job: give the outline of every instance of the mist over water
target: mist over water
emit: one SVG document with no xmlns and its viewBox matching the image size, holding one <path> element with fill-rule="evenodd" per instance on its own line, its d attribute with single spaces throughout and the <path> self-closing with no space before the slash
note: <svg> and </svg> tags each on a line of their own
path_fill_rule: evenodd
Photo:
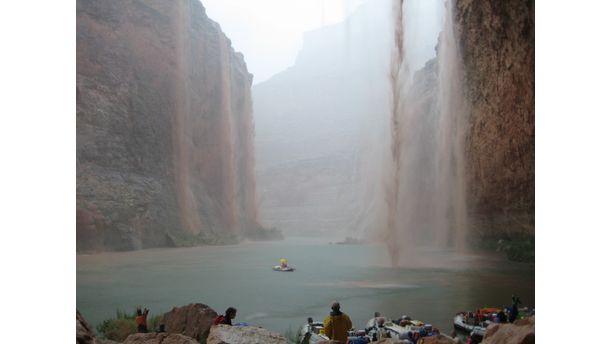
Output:
<svg viewBox="0 0 612 344">
<path fill-rule="evenodd" d="M 424 7 L 425 1 L 394 0 L 392 6 L 394 44 L 392 48 L 389 79 L 391 87 L 390 132 L 390 153 L 384 174 L 385 200 L 387 221 L 383 237 L 388 249 L 391 265 L 419 265 L 422 258 L 415 248 L 421 247 L 460 252 L 465 251 L 465 235 L 467 224 L 464 172 L 464 146 L 466 122 L 468 112 L 461 88 L 462 68 L 452 23 L 452 6 L 441 1 L 429 2 L 431 7 Z M 408 51 L 416 45 L 411 40 L 418 41 L 431 27 L 420 29 L 415 25 L 427 9 L 430 14 L 439 12 L 439 8 L 444 8 L 444 22 L 437 44 L 437 59 L 426 63 L 422 69 L 415 71 L 411 66 L 420 66 L 425 57 L 421 54 Z"/>
</svg>

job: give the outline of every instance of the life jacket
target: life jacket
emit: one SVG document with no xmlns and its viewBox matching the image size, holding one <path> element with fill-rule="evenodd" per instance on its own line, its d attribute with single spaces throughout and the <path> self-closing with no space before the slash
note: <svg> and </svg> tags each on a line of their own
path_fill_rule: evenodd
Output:
<svg viewBox="0 0 612 344">
<path fill-rule="evenodd" d="M 138 315 L 135 320 L 137 325 L 146 325 L 146 316 L 144 315 Z"/>
<path fill-rule="evenodd" d="M 225 316 L 223 315 L 218 315 L 215 319 L 213 324 L 215 325 L 224 324 L 225 320 Z"/>
</svg>

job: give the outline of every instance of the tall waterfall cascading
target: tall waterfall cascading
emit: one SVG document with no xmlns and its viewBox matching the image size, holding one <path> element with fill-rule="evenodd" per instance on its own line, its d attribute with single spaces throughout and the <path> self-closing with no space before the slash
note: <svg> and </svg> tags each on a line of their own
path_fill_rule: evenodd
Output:
<svg viewBox="0 0 612 344">
<path fill-rule="evenodd" d="M 391 153 L 385 176 L 386 229 L 383 236 L 389 252 L 392 267 L 417 261 L 419 256 L 413 252 L 418 248 L 458 251 L 464 251 L 467 225 L 464 146 L 468 112 L 461 86 L 463 69 L 453 27 L 453 3 L 431 2 L 444 13 L 444 21 L 440 23 L 437 51 L 437 58 L 426 63 L 425 67 L 417 71 L 410 66 L 419 66 L 416 60 L 424 58 L 409 52 L 420 29 L 413 24 L 423 8 L 417 5 L 426 3 L 420 0 L 393 0 L 394 36 L 390 69 L 391 96 L 390 127 Z M 411 23 L 412 31 L 406 32 L 407 23 Z"/>
</svg>

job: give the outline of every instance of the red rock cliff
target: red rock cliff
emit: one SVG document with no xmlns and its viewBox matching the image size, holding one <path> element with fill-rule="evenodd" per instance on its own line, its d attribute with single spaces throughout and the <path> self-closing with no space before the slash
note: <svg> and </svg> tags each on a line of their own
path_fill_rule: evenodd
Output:
<svg viewBox="0 0 612 344">
<path fill-rule="evenodd" d="M 471 218 L 477 231 L 484 235 L 491 234 L 534 234 L 535 166 L 535 87 L 534 34 L 535 20 L 533 0 L 510 0 L 506 1 L 486 0 L 455 0 L 455 23 L 466 72 L 466 93 L 472 108 L 466 144 L 467 162 L 467 178 L 469 189 Z"/>
<path fill-rule="evenodd" d="M 238 236 L 256 225 L 252 110 L 250 90 L 252 79 L 241 54 L 234 51 L 218 24 L 208 18 L 200 1 L 127 0 L 115 1 L 78 0 L 77 8 L 77 250 L 123 250 L 172 245 L 182 240 L 206 242 L 217 241 Z"/>
</svg>

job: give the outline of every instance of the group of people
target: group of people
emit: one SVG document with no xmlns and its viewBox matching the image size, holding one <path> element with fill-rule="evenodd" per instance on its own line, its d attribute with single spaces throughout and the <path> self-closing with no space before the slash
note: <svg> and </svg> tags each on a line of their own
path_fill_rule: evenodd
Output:
<svg viewBox="0 0 612 344">
<path fill-rule="evenodd" d="M 402 327 L 408 327 L 409 331 L 401 333 L 400 338 L 410 341 L 412 343 L 417 343 L 420 338 L 439 335 L 440 333 L 439 329 L 435 328 L 431 325 L 418 322 L 418 326 L 413 326 L 415 325 L 410 317 L 406 315 L 402 315 L 399 319 L 393 320 L 390 322 Z M 366 332 L 373 341 L 389 338 L 391 337 L 390 331 L 386 326 L 387 318 L 381 317 L 380 312 L 375 312 L 374 316 L 375 322 L 373 326 L 366 328 Z"/>
<path fill-rule="evenodd" d="M 496 313 L 488 312 L 479 309 L 475 312 L 468 312 L 464 314 L 463 319 L 466 324 L 475 325 L 481 325 L 486 321 L 490 321 L 494 323 L 506 323 L 508 322 L 513 323 L 517 318 L 519 314 L 518 306 L 521 302 L 519 298 L 512 294 L 512 306 L 495 312 Z"/>
<path fill-rule="evenodd" d="M 335 301 L 331 303 L 331 312 L 325 318 L 323 322 L 323 327 L 318 334 L 324 335 L 333 341 L 341 343 L 369 343 L 370 339 L 376 341 L 386 338 L 391 338 L 391 334 L 389 330 L 386 326 L 387 319 L 381 316 L 379 312 L 375 312 L 374 317 L 374 323 L 363 330 L 355 331 L 351 320 L 349 316 L 341 311 L 339 302 Z M 424 325 L 404 333 L 406 339 L 413 343 L 417 343 L 420 338 L 437 335 L 441 333 L 430 325 Z M 308 344 L 311 334 L 316 332 L 312 318 L 308 318 L 308 322 L 309 330 L 302 339 L 302 344 Z M 400 318 L 391 322 L 403 327 L 412 325 L 410 317 L 404 315 Z"/>
<path fill-rule="evenodd" d="M 349 316 L 341 311 L 339 302 L 335 301 L 331 305 L 331 312 L 325 318 L 323 322 L 323 328 L 320 334 L 327 336 L 330 340 L 339 342 L 346 343 L 349 338 L 349 333 L 353 328 L 353 324 Z M 385 326 L 386 319 L 381 316 L 379 312 L 375 312 L 374 317 L 375 321 L 373 325 L 361 331 L 356 332 L 362 336 L 367 335 L 375 341 L 390 337 L 389 331 Z M 440 334 L 439 330 L 428 325 L 419 327 L 418 331 L 408 331 L 406 340 L 407 339 L 413 343 L 417 342 L 419 338 Z M 504 323 L 508 321 L 512 322 L 518 317 L 518 304 L 522 301 L 513 295 L 512 298 L 513 303 L 510 309 L 508 319 L 503 311 L 497 313 L 494 321 Z M 148 332 L 147 325 L 147 317 L 150 309 L 138 307 L 135 320 L 139 332 L 144 333 Z M 225 315 L 218 315 L 214 320 L 213 324 L 218 325 L 223 324 L 232 326 L 232 320 L 237 316 L 237 309 L 233 307 L 226 308 Z M 475 322 L 482 323 L 488 315 L 479 310 L 475 313 L 470 312 L 465 315 L 466 322 Z M 400 318 L 392 322 L 400 326 L 410 326 L 412 319 L 404 315 Z M 303 338 L 302 343 L 308 343 L 310 336 L 308 335 Z M 309 327 L 312 329 L 313 322 L 312 318 L 308 318 Z M 472 344 L 478 343 L 474 339 L 470 341 L 472 335 L 467 339 Z M 160 325 L 160 331 L 164 332 L 164 325 Z"/>
<path fill-rule="evenodd" d="M 323 322 L 323 328 L 317 333 L 312 317 L 307 318 L 308 324 L 308 331 L 301 340 L 301 344 L 308 344 L 313 333 L 315 333 L 327 336 L 330 340 L 345 343 L 347 343 L 348 333 L 353 327 L 350 317 L 346 314 L 340 311 L 340 306 L 339 302 L 335 301 L 331 303 L 331 312 L 325 318 Z"/>
<path fill-rule="evenodd" d="M 148 333 L 147 321 L 147 317 L 149 313 L 149 309 L 145 308 L 137 307 L 135 320 L 137 327 L 138 333 Z M 232 319 L 236 318 L 237 309 L 233 307 L 226 308 L 225 315 L 219 315 L 214 319 L 213 324 L 216 325 L 223 324 L 232 326 Z M 165 332 L 165 325 L 160 323 L 158 330 L 155 332 Z"/>
</svg>

